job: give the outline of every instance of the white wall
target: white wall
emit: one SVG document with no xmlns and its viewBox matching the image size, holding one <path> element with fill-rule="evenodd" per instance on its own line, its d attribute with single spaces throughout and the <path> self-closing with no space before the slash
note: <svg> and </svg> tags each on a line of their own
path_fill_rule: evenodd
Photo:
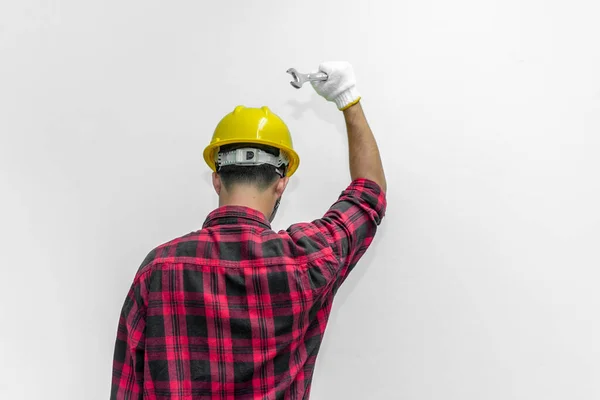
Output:
<svg viewBox="0 0 600 400">
<path fill-rule="evenodd" d="M 310 71 L 322 60 L 348 60 L 354 64 L 368 117 L 380 143 L 389 181 L 389 211 L 375 244 L 339 294 L 316 369 L 312 399 L 326 399 L 586 399 L 600 399 L 600 244 L 600 45 L 599 3 L 595 0 L 551 1 L 534 0 L 326 1 L 151 1 L 5 0 L 0 3 L 0 377 L 0 399 L 107 399 L 109 390 L 113 346 L 121 304 L 141 259 L 157 244 L 199 228 L 216 201 L 200 154 L 218 120 L 236 105 L 269 106 L 289 123 L 302 161 L 274 227 L 320 216 L 349 181 L 342 116 L 307 87 L 297 91 L 288 84 L 287 67 Z"/>
</svg>

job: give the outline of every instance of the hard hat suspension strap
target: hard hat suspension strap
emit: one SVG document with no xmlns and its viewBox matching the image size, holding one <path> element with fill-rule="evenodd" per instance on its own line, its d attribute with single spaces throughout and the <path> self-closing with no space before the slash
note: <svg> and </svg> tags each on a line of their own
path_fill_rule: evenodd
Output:
<svg viewBox="0 0 600 400">
<path fill-rule="evenodd" d="M 247 147 L 248 148 L 240 148 L 224 152 L 219 152 L 216 157 L 216 162 L 217 170 L 224 166 L 230 165 L 253 166 L 266 164 L 274 166 L 279 174 L 283 176 L 285 170 L 280 167 L 289 165 L 289 160 L 282 151 L 278 157 L 260 149 Z"/>
</svg>

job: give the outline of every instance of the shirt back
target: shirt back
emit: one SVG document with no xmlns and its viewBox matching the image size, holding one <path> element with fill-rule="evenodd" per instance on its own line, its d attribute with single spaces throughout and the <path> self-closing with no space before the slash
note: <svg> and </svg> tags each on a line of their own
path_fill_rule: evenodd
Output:
<svg viewBox="0 0 600 400">
<path fill-rule="evenodd" d="M 245 207 L 225 206 L 213 211 L 207 218 L 202 229 L 161 245 L 150 252 L 137 273 L 122 310 L 116 341 L 113 368 L 111 399 L 308 399 L 314 366 L 336 291 L 371 243 L 386 208 L 385 196 L 377 184 L 367 179 L 354 180 L 321 220 L 293 225 L 285 231 L 273 232 L 261 212 Z"/>
</svg>

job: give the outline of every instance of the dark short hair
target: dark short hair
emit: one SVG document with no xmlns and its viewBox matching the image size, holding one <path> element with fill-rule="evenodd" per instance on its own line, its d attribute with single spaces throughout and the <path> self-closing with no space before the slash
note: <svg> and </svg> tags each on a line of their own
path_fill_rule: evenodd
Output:
<svg viewBox="0 0 600 400">
<path fill-rule="evenodd" d="M 254 186 L 263 191 L 273 184 L 280 176 L 276 170 L 276 166 L 266 164 L 252 166 L 230 165 L 220 167 L 217 171 L 226 189 L 229 190 L 237 184 L 244 184 Z M 280 154 L 280 150 L 274 147 L 256 144 L 238 143 L 239 144 L 225 145 L 220 147 L 219 152 L 229 151 L 245 147 L 256 148 L 277 156 Z"/>
</svg>

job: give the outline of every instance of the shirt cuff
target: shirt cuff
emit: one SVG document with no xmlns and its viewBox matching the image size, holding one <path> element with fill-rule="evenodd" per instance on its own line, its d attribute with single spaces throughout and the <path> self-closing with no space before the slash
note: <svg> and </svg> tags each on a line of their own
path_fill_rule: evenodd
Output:
<svg viewBox="0 0 600 400">
<path fill-rule="evenodd" d="M 385 215 L 387 204 L 386 194 L 382 189 L 380 185 L 371 180 L 363 178 L 358 178 L 353 181 L 341 195 L 339 199 L 348 198 L 358 198 L 376 212 L 380 221 Z"/>
</svg>

